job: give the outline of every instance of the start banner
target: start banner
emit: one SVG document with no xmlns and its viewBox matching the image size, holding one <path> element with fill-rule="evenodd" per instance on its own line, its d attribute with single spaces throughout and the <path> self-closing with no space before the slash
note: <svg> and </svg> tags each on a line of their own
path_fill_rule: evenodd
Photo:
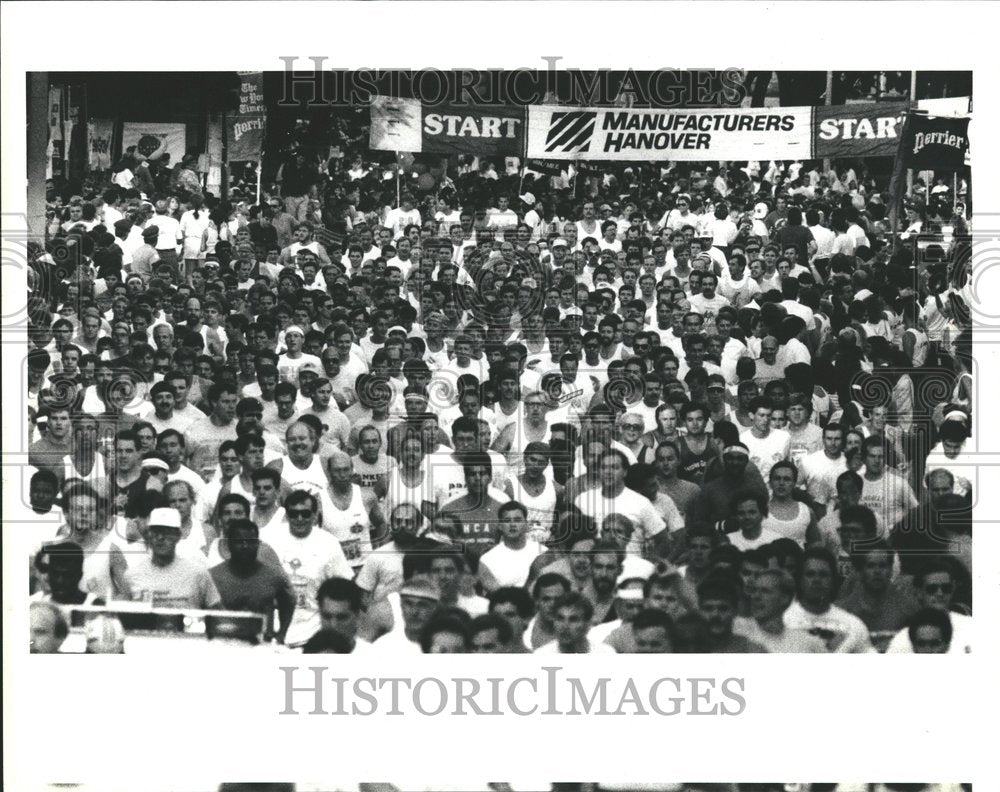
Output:
<svg viewBox="0 0 1000 792">
<path fill-rule="evenodd" d="M 895 156 L 898 147 L 904 120 L 909 107 L 908 102 L 889 102 L 885 103 L 865 103 L 837 106 L 816 106 L 814 128 L 815 132 L 813 156 L 817 158 Z"/>
<path fill-rule="evenodd" d="M 556 106 L 530 106 L 528 116 L 527 154 L 529 158 L 564 160 L 666 160 L 683 161 L 803 159 L 810 157 L 812 108 L 742 108 L 699 110 L 627 110 L 608 108 L 579 109 Z"/>
<path fill-rule="evenodd" d="M 523 152 L 523 143 L 525 108 L 516 106 L 491 107 L 472 105 L 424 105 L 418 100 L 374 97 L 371 104 L 370 148 L 378 150 L 401 151 L 417 153 L 456 154 L 471 154 L 479 156 L 520 156 Z"/>
</svg>

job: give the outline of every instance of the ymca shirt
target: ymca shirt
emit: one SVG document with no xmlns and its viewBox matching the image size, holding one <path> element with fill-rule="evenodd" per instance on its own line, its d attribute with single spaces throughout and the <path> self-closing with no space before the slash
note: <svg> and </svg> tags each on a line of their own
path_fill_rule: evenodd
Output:
<svg viewBox="0 0 1000 792">
<path fill-rule="evenodd" d="M 461 521 L 464 549 L 476 557 L 481 556 L 496 545 L 499 537 L 499 519 L 498 510 L 508 499 L 500 500 L 487 493 L 480 504 L 478 497 L 467 494 L 456 497 L 444 504 L 441 510 L 441 514 L 453 514 Z"/>
</svg>

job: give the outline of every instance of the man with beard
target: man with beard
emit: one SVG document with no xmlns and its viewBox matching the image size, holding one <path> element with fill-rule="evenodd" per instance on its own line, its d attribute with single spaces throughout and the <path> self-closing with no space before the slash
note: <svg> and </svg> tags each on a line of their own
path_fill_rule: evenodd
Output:
<svg viewBox="0 0 1000 792">
<path fill-rule="evenodd" d="M 857 583 L 846 596 L 840 596 L 836 605 L 861 619 L 866 625 L 873 643 L 880 651 L 884 651 L 889 640 L 900 630 L 906 626 L 918 607 L 910 585 L 902 586 L 899 581 L 892 581 L 896 552 L 884 541 L 870 543 L 850 554 Z"/>
<path fill-rule="evenodd" d="M 833 604 L 840 583 L 837 560 L 829 550 L 819 547 L 813 547 L 806 550 L 799 567 L 796 598 L 783 615 L 784 624 L 791 629 L 802 629 L 822 639 L 830 652 L 843 653 L 874 653 L 866 625 L 854 615 Z"/>
<path fill-rule="evenodd" d="M 39 591 L 32 595 L 31 601 L 47 601 L 64 606 L 97 604 L 94 593 L 81 591 L 80 584 L 83 578 L 84 555 L 81 546 L 72 542 L 60 542 L 46 546 L 36 559 L 36 567 L 43 568 L 49 591 Z"/>
<path fill-rule="evenodd" d="M 182 608 L 207 609 L 220 608 L 222 599 L 204 563 L 177 556 L 176 551 L 182 533 L 180 512 L 172 508 L 155 508 L 150 515 L 147 531 L 147 542 L 150 553 L 131 560 L 125 575 L 128 599 L 146 603 L 155 608 Z"/>
<path fill-rule="evenodd" d="M 743 442 L 737 442 L 725 447 L 722 454 L 722 473 L 719 477 L 707 482 L 689 504 L 686 514 L 686 523 L 713 525 L 726 519 L 731 513 L 731 498 L 733 493 L 746 490 L 757 494 L 766 501 L 768 497 L 767 490 L 755 468 L 751 466 L 748 449 Z"/>
<path fill-rule="evenodd" d="M 267 638 L 274 636 L 279 643 L 283 643 L 295 609 L 295 594 L 288 578 L 282 569 L 259 561 L 258 554 L 260 547 L 259 530 L 253 522 L 247 519 L 229 521 L 225 529 L 225 536 L 230 553 L 229 559 L 211 568 L 209 572 L 221 598 L 224 609 L 234 611 L 248 611 L 263 615 L 267 626 L 265 632 Z M 276 631 L 272 621 L 276 610 L 278 614 L 278 626 Z"/>
<path fill-rule="evenodd" d="M 422 544 L 419 538 L 424 519 L 418 508 L 410 503 L 401 503 L 391 511 L 388 522 L 390 541 L 380 547 L 366 558 L 357 575 L 356 582 L 365 594 L 366 602 L 370 603 L 384 599 L 389 593 L 399 590 L 403 583 L 403 558 L 406 553 L 417 548 Z"/>
</svg>

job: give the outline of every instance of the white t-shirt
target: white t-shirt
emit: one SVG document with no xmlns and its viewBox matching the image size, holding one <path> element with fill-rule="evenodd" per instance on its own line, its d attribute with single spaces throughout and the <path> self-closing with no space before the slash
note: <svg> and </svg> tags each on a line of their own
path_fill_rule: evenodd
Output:
<svg viewBox="0 0 1000 792">
<path fill-rule="evenodd" d="M 598 654 L 618 654 L 613 648 L 607 644 L 602 642 L 591 642 L 588 638 L 588 646 L 585 653 Z M 558 641 L 552 641 L 535 649 L 533 653 L 540 654 L 562 654 Z"/>
<path fill-rule="evenodd" d="M 817 503 L 825 505 L 831 503 L 836 496 L 836 479 L 847 470 L 846 458 L 842 454 L 835 459 L 830 459 L 823 449 L 799 456 L 795 461 L 799 470 L 799 482 Z"/>
<path fill-rule="evenodd" d="M 825 613 L 819 615 L 808 612 L 796 599 L 783 614 L 783 622 L 787 628 L 805 630 L 824 641 L 829 651 L 837 653 L 872 653 L 877 652 L 870 640 L 868 628 L 858 617 L 833 604 Z"/>
<path fill-rule="evenodd" d="M 879 480 L 875 481 L 864 478 L 863 489 L 860 503 L 869 508 L 882 518 L 884 525 L 890 529 L 901 519 L 905 516 L 908 510 L 919 504 L 908 482 L 904 478 L 887 469 Z"/>
<path fill-rule="evenodd" d="M 778 461 L 789 458 L 790 450 L 790 437 L 787 431 L 772 428 L 766 438 L 757 438 L 751 429 L 747 430 L 740 434 L 740 441 L 748 447 L 751 461 L 756 465 L 764 481 L 768 481 L 771 467 Z"/>
<path fill-rule="evenodd" d="M 334 577 L 353 579 L 353 571 L 346 558 L 340 544 L 332 534 L 316 527 L 304 538 L 295 537 L 288 529 L 269 533 L 268 542 L 273 548 L 292 584 L 296 597 L 296 608 L 286 638 L 286 644 L 290 646 L 303 645 L 320 627 L 318 608 L 316 597 L 319 586 L 324 580 Z"/>
<path fill-rule="evenodd" d="M 740 530 L 726 535 L 726 537 L 731 545 L 743 552 L 761 547 L 783 537 L 782 535 L 766 528 L 762 528 L 761 533 L 756 539 L 747 539 Z"/>
<path fill-rule="evenodd" d="M 402 237 L 405 229 L 408 225 L 421 225 L 421 216 L 418 210 L 414 209 L 408 212 L 400 208 L 393 208 L 387 214 L 385 220 L 385 227 L 392 229 L 394 239 L 398 239 Z"/>
<path fill-rule="evenodd" d="M 973 617 L 953 612 L 949 612 L 953 635 L 947 654 L 967 654 L 972 652 Z M 904 628 L 893 637 L 887 649 L 887 653 L 913 653 L 913 648 L 910 639 L 908 629 Z"/>
<path fill-rule="evenodd" d="M 518 550 L 511 549 L 502 542 L 484 554 L 480 559 L 480 567 L 486 567 L 498 587 L 504 587 L 511 586 L 519 588 L 524 586 L 528 578 L 531 564 L 542 552 L 542 547 L 535 541 L 528 539 L 524 547 Z"/>
<path fill-rule="evenodd" d="M 666 529 L 667 524 L 647 498 L 627 487 L 616 497 L 608 498 L 603 495 L 601 488 L 585 491 L 576 497 L 574 504 L 584 514 L 592 518 L 602 531 L 608 515 L 615 514 L 628 518 L 634 527 L 625 552 L 641 555 L 646 542 Z"/>
</svg>

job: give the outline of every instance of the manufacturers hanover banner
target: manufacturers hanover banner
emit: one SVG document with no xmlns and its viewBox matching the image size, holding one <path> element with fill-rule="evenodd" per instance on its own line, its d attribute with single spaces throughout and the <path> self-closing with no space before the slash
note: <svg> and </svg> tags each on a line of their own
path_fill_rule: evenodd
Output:
<svg viewBox="0 0 1000 792">
<path fill-rule="evenodd" d="M 240 72 L 239 106 L 235 115 L 227 116 L 227 160 L 231 162 L 256 161 L 260 159 L 263 143 L 265 124 L 265 111 L 263 91 L 263 74 L 259 72 Z"/>
<path fill-rule="evenodd" d="M 544 159 L 625 160 L 674 160 L 678 161 L 792 159 L 809 158 L 811 146 L 811 108 L 778 108 L 695 110 L 626 110 L 606 108 L 573 109 L 555 106 L 530 106 L 528 112 L 527 157 Z"/>
<path fill-rule="evenodd" d="M 371 106 L 370 148 L 377 150 L 402 151 L 415 153 L 474 154 L 480 156 L 520 156 L 523 151 L 524 108 L 516 106 L 492 107 L 473 105 L 424 105 L 418 100 L 374 97 Z"/>
</svg>

